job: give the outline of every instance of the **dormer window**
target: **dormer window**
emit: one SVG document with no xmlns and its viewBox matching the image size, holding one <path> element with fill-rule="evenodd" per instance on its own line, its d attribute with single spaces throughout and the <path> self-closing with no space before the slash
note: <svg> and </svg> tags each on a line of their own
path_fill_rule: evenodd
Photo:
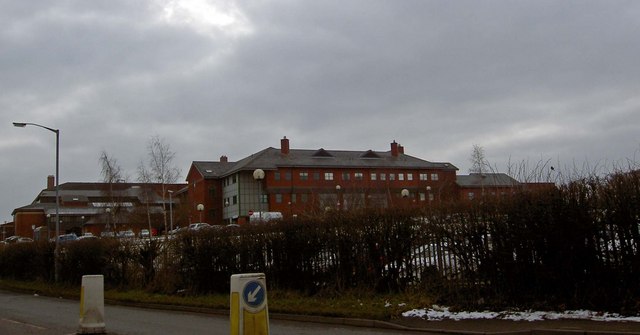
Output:
<svg viewBox="0 0 640 335">
<path fill-rule="evenodd" d="M 372 159 L 381 158 L 378 154 L 371 150 L 367 150 L 363 155 L 362 153 L 361 158 L 368 158 Z"/>
<path fill-rule="evenodd" d="M 322 148 L 321 148 L 312 155 L 314 157 L 333 157 L 333 155 L 329 153 L 329 152 Z"/>
</svg>

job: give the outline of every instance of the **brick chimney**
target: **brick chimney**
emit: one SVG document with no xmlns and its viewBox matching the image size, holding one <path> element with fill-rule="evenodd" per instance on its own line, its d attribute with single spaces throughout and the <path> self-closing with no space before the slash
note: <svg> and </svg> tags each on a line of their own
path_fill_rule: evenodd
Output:
<svg viewBox="0 0 640 335">
<path fill-rule="evenodd" d="M 290 149 L 289 144 L 289 139 L 286 138 L 286 136 L 282 139 L 281 140 L 281 153 L 285 155 L 289 154 Z"/>
<path fill-rule="evenodd" d="M 228 157 L 224 155 L 220 157 L 220 162 L 225 163 L 229 162 L 228 161 Z"/>
<path fill-rule="evenodd" d="M 394 140 L 391 144 L 391 154 L 393 157 L 397 157 L 399 152 L 398 147 L 398 143 Z"/>
<path fill-rule="evenodd" d="M 47 189 L 49 190 L 53 190 L 55 187 L 55 177 L 53 175 L 49 175 L 48 177 L 47 175 Z"/>
</svg>

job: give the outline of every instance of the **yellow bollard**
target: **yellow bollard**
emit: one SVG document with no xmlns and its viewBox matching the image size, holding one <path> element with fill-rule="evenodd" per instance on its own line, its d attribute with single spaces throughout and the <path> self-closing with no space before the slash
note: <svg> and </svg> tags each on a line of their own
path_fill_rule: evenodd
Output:
<svg viewBox="0 0 640 335">
<path fill-rule="evenodd" d="M 82 277 L 80 305 L 80 313 L 78 334 L 106 334 L 106 329 L 104 319 L 104 280 L 102 275 L 86 275 Z"/>
<path fill-rule="evenodd" d="M 265 274 L 261 273 L 251 273 L 249 274 L 236 274 L 231 276 L 230 315 L 231 335 L 269 335 L 269 322 L 267 298 Z"/>
</svg>

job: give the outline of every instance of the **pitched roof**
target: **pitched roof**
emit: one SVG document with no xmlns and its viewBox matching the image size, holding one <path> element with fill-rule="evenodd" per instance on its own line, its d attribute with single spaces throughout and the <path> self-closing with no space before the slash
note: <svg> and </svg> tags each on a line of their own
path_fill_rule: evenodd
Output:
<svg viewBox="0 0 640 335">
<path fill-rule="evenodd" d="M 461 187 L 471 188 L 484 187 L 512 187 L 520 184 L 519 182 L 506 174 L 502 173 L 488 173 L 480 174 L 476 173 L 472 173 L 469 175 L 460 175 L 456 176 L 456 183 Z"/>
<path fill-rule="evenodd" d="M 196 168 L 199 173 L 206 179 L 211 178 L 216 178 L 222 175 L 237 163 L 230 162 L 221 162 L 199 161 L 192 162 L 192 166 Z"/>
<path fill-rule="evenodd" d="M 251 171 L 259 168 L 265 170 L 275 170 L 282 167 L 332 168 L 406 168 L 429 169 L 458 170 L 455 166 L 449 163 L 431 162 L 404 154 L 393 156 L 390 151 L 383 152 L 369 150 L 363 151 L 327 150 L 322 148 L 317 150 L 297 149 L 291 149 L 288 154 L 282 154 L 280 149 L 270 147 L 235 162 L 212 162 L 194 161 L 193 164 L 205 178 L 213 178 L 224 177 L 240 171 Z"/>
<path fill-rule="evenodd" d="M 76 213 L 91 214 L 101 209 L 104 205 L 110 189 L 113 190 L 113 195 L 118 203 L 130 203 L 134 202 L 154 204 L 162 204 L 162 198 L 159 190 L 161 184 L 127 183 L 110 183 L 68 182 L 59 185 L 59 196 L 63 203 L 59 208 L 60 214 L 72 214 Z M 55 198 L 56 194 L 55 189 L 44 189 L 38 195 L 34 201 L 28 205 L 14 209 L 12 216 L 17 212 L 44 211 L 46 215 L 55 212 Z M 166 189 L 175 190 L 182 188 L 185 184 L 165 184 Z M 87 204 L 77 208 L 68 205 L 74 202 L 82 202 Z M 179 202 L 179 199 L 173 197 L 172 202 Z M 145 191 L 150 189 L 154 191 L 149 194 Z M 149 186 L 149 189 L 145 189 L 144 186 Z"/>
</svg>

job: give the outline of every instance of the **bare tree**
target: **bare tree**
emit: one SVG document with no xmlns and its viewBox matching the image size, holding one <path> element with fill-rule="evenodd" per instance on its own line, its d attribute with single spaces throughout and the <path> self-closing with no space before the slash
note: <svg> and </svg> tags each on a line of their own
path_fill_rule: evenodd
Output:
<svg viewBox="0 0 640 335">
<path fill-rule="evenodd" d="M 150 189 L 149 185 L 152 181 L 151 174 L 142 160 L 138 166 L 138 181 L 143 184 L 143 188 L 142 188 L 147 218 L 149 232 L 151 233 L 152 231 L 151 214 L 150 209 L 151 193 L 154 191 Z"/>
<path fill-rule="evenodd" d="M 116 159 L 111 156 L 105 151 L 103 150 L 100 155 L 99 159 L 101 166 L 101 172 L 103 179 L 104 183 L 112 183 L 117 182 L 124 179 L 122 174 L 122 170 L 118 163 Z"/>
<path fill-rule="evenodd" d="M 166 185 L 177 181 L 180 173 L 179 169 L 173 166 L 175 154 L 171 149 L 168 143 L 158 136 L 154 136 L 149 140 L 147 148 L 148 150 L 148 168 L 142 163 L 138 170 L 140 176 L 144 175 L 147 180 L 160 184 L 162 201 L 165 233 L 167 232 L 166 196 Z"/>
<path fill-rule="evenodd" d="M 489 166 L 488 162 L 486 159 L 485 152 L 483 147 L 474 143 L 471 156 L 470 161 L 472 165 L 468 172 L 472 173 L 476 173 L 482 175 L 488 170 Z"/>
<path fill-rule="evenodd" d="M 106 214 L 108 217 L 107 223 L 113 225 L 113 230 L 115 233 L 116 227 L 116 218 L 118 218 L 121 211 L 121 201 L 116 198 L 113 188 L 113 184 L 124 181 L 122 169 L 115 158 L 111 156 L 104 150 L 103 150 L 100 155 L 99 161 L 101 166 L 101 172 L 104 182 L 108 183 L 109 187 L 107 197 L 109 201 L 105 210 Z M 113 214 L 113 221 L 111 219 Z"/>
<path fill-rule="evenodd" d="M 483 198 L 485 191 L 484 184 L 484 180 L 486 177 L 485 173 L 490 169 L 490 165 L 486 159 L 485 153 L 483 147 L 476 144 L 473 145 L 472 153 L 470 159 L 472 165 L 470 169 L 470 173 L 475 173 L 479 175 L 481 186 L 481 191 Z"/>
</svg>

